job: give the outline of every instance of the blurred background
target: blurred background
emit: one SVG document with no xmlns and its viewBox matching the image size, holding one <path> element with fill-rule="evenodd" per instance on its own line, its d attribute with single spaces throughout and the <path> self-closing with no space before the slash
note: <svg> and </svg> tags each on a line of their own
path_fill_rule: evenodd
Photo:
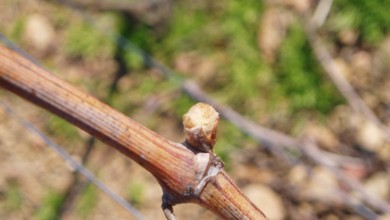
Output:
<svg viewBox="0 0 390 220">
<path fill-rule="evenodd" d="M 224 160 L 226 170 L 242 190 L 272 219 L 390 219 L 390 91 L 390 17 L 388 13 L 390 1 L 304 0 L 191 1 L 185 0 L 0 0 L 0 30 L 2 43 L 6 44 L 7 39 L 36 59 L 40 64 L 66 81 L 91 94 L 161 135 L 176 142 L 183 142 L 182 116 L 199 98 L 199 94 L 182 87 L 189 80 L 213 100 L 232 109 L 242 116 L 239 121 L 221 119 L 215 151 Z M 133 216 L 72 168 L 41 139 L 4 110 L 0 108 L 0 219 L 133 219 Z M 160 207 L 162 191 L 154 178 L 134 162 L 61 119 L 2 89 L 0 99 L 24 119 L 29 121 L 71 154 L 72 158 L 82 163 L 111 189 L 125 199 L 148 219 L 165 219 Z M 174 209 L 179 219 L 219 219 L 214 214 L 197 204 L 176 205 Z M 250 132 L 241 125 L 249 122 L 271 129 L 281 136 L 268 135 L 260 130 Z M 292 141 L 293 146 L 281 142 L 284 137 Z"/>
</svg>

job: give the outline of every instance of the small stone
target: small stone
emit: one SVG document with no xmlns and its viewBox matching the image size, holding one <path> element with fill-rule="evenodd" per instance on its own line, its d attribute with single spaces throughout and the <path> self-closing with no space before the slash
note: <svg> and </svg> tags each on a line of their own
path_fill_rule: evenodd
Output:
<svg viewBox="0 0 390 220">
<path fill-rule="evenodd" d="M 389 176 L 390 175 L 385 172 L 380 172 L 375 174 L 371 177 L 365 182 L 364 187 L 366 190 L 368 194 L 372 195 L 385 200 L 389 199 L 390 195 L 390 180 Z"/>
<path fill-rule="evenodd" d="M 325 127 L 318 124 L 312 123 L 311 123 L 307 125 L 307 126 L 304 130 L 305 134 L 310 137 L 314 137 L 320 146 L 326 149 L 333 150 L 335 150 L 339 145 L 340 144 L 336 135 L 329 129 Z"/>
<path fill-rule="evenodd" d="M 384 144 L 383 147 L 380 148 L 377 153 L 378 157 L 382 159 L 384 161 L 390 161 L 390 142 L 389 144 L 388 142 Z"/>
<path fill-rule="evenodd" d="M 297 165 L 289 171 L 288 179 L 290 183 L 295 185 L 299 185 L 306 181 L 308 173 L 308 172 L 305 166 L 303 165 Z"/>
<path fill-rule="evenodd" d="M 357 39 L 358 36 L 354 30 L 350 29 L 344 29 L 346 30 L 342 30 L 339 34 L 339 38 L 341 42 L 345 45 L 350 46 L 354 45 L 356 43 Z"/>
<path fill-rule="evenodd" d="M 310 176 L 307 182 L 303 187 L 304 189 L 302 193 L 306 198 L 313 199 L 318 199 L 328 201 L 333 201 L 338 200 L 338 183 L 337 179 L 333 173 L 329 169 L 322 167 L 315 167 L 312 171 L 312 176 Z"/>
<path fill-rule="evenodd" d="M 363 121 L 365 122 L 361 123 L 360 128 L 358 132 L 358 136 L 357 138 L 358 140 L 361 144 L 364 149 L 371 151 L 376 152 L 380 150 L 382 145 L 383 145 L 384 139 L 382 132 L 378 126 L 372 122 L 368 121 Z"/>
<path fill-rule="evenodd" d="M 370 54 L 368 52 L 364 51 L 359 51 L 352 55 L 351 65 L 354 72 L 365 73 L 369 73 L 372 68 L 372 58 Z"/>
<path fill-rule="evenodd" d="M 28 15 L 24 33 L 24 40 L 33 47 L 38 50 L 42 52 L 47 51 L 52 45 L 53 41 L 55 38 L 55 31 L 50 22 L 45 16 L 38 14 L 33 14 L 29 16 Z"/>
<path fill-rule="evenodd" d="M 255 184 L 247 186 L 243 189 L 243 191 L 249 198 L 258 208 L 262 210 L 269 219 L 278 220 L 284 219 L 286 214 L 285 211 L 282 199 L 280 196 L 267 186 L 260 184 Z"/>
</svg>

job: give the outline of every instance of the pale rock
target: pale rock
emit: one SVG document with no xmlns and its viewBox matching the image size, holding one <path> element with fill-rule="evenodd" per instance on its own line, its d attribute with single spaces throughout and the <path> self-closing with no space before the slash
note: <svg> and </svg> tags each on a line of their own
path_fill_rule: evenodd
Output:
<svg viewBox="0 0 390 220">
<path fill-rule="evenodd" d="M 350 109 L 349 106 L 341 105 L 335 108 L 332 114 L 330 114 L 328 121 L 330 122 L 328 126 L 333 131 L 337 134 L 343 133 L 344 132 L 350 129 L 351 125 L 351 124 L 354 120 L 351 121 L 351 115 L 353 120 L 354 119 L 356 118 L 353 113 Z"/>
<path fill-rule="evenodd" d="M 369 72 L 372 68 L 372 63 L 371 56 L 368 52 L 364 51 L 358 51 L 357 53 L 353 54 L 352 59 L 352 65 L 355 70 L 365 72 Z"/>
<path fill-rule="evenodd" d="M 259 184 L 254 184 L 252 185 L 246 186 L 243 190 L 243 191 L 256 206 L 262 210 L 269 219 L 278 220 L 284 219 L 286 214 L 285 211 L 282 199 L 280 196 L 267 186 Z"/>
<path fill-rule="evenodd" d="M 329 169 L 322 167 L 316 167 L 312 170 L 312 174 L 303 188 L 302 194 L 307 198 L 320 200 L 327 201 L 334 201 L 340 199 L 337 197 L 338 193 L 338 182 L 336 177 Z"/>
<path fill-rule="evenodd" d="M 374 123 L 366 120 L 367 121 L 364 121 L 360 124 L 357 136 L 358 141 L 359 141 L 364 149 L 371 151 L 376 152 L 380 150 L 383 144 L 384 140 L 383 134 L 379 127 Z"/>
<path fill-rule="evenodd" d="M 355 87 L 353 88 L 359 89 L 364 91 L 369 88 L 372 77 L 371 73 L 373 68 L 373 62 L 372 55 L 366 51 L 358 51 L 356 52 L 351 54 L 350 57 L 349 63 L 351 68 L 352 76 L 351 74 L 351 79 L 349 79 L 350 83 Z"/>
<path fill-rule="evenodd" d="M 315 139 L 321 147 L 328 149 L 333 150 L 338 147 L 339 143 L 337 136 L 329 129 L 323 126 L 313 123 L 311 123 L 306 126 L 304 130 L 304 134 Z"/>
<path fill-rule="evenodd" d="M 374 94 L 367 92 L 362 92 L 361 95 L 361 97 L 364 102 L 370 109 L 374 109 L 376 106 L 381 105 L 379 104 L 383 101 L 379 99 L 376 94 Z"/>
<path fill-rule="evenodd" d="M 354 45 L 357 41 L 358 36 L 356 32 L 354 30 L 350 29 L 344 29 L 346 30 L 342 30 L 339 34 L 339 38 L 341 42 L 345 45 L 350 46 Z"/>
<path fill-rule="evenodd" d="M 345 122 L 346 124 L 345 128 L 348 129 L 359 128 L 365 123 L 366 119 L 361 114 L 353 112 L 350 111 L 350 109 L 348 109 L 345 115 L 343 115 L 345 119 L 346 118 Z M 349 114 L 348 112 L 349 111 Z"/>
<path fill-rule="evenodd" d="M 390 178 L 388 173 L 384 172 L 380 172 L 375 174 L 364 182 L 364 187 L 368 194 L 382 199 L 387 200 L 390 196 Z"/>
<path fill-rule="evenodd" d="M 291 169 L 288 176 L 288 179 L 290 183 L 295 185 L 299 185 L 305 182 L 308 176 L 308 172 L 307 168 L 303 165 L 297 165 Z"/>
<path fill-rule="evenodd" d="M 311 203 L 302 201 L 302 202 L 298 204 L 295 210 L 296 210 L 298 219 L 312 219 L 312 217 L 316 215 L 316 211 L 314 206 Z"/>
<path fill-rule="evenodd" d="M 381 147 L 377 153 L 378 157 L 382 159 L 384 161 L 390 161 L 390 143 L 386 142 L 383 146 L 384 147 Z"/>
<path fill-rule="evenodd" d="M 28 15 L 27 19 L 26 24 L 24 32 L 24 40 L 30 45 L 36 49 L 42 52 L 47 51 L 52 45 L 55 38 L 55 31 L 52 25 L 48 19 L 48 18 L 40 14 L 33 14 L 29 16 Z"/>
</svg>

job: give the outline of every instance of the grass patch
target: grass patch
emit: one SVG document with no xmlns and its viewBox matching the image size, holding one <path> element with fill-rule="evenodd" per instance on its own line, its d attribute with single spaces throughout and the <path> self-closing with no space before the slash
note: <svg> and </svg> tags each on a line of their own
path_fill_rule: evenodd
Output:
<svg viewBox="0 0 390 220">
<path fill-rule="evenodd" d="M 84 189 L 79 199 L 76 204 L 76 210 L 79 215 L 83 218 L 85 219 L 86 218 L 90 215 L 96 206 L 98 197 L 97 192 L 97 190 L 95 186 L 91 184 L 88 184 Z"/>
<path fill-rule="evenodd" d="M 128 192 L 128 196 L 130 203 L 137 206 L 137 205 L 141 205 L 144 200 L 144 193 L 145 189 L 142 183 L 137 182 L 133 182 L 129 185 Z"/>
<path fill-rule="evenodd" d="M 65 54 L 75 59 L 80 58 L 95 58 L 103 56 L 111 56 L 113 49 L 113 41 L 109 37 L 105 36 L 98 30 L 86 22 L 75 22 L 65 30 L 65 40 L 63 46 L 63 50 Z"/>
<path fill-rule="evenodd" d="M 43 201 L 34 216 L 34 219 L 39 220 L 51 220 L 58 219 L 59 210 L 61 207 L 64 200 L 64 198 L 62 194 L 58 192 L 53 191 L 49 191 L 45 197 L 44 197 Z"/>
<path fill-rule="evenodd" d="M 301 110 L 316 110 L 322 113 L 326 114 L 336 106 L 342 102 L 342 99 L 333 85 L 328 81 L 330 80 L 324 78 L 322 71 L 312 53 L 311 48 L 305 37 L 305 35 L 302 29 L 299 25 L 295 24 L 290 29 L 286 39 L 283 43 L 275 71 L 277 75 L 274 98 L 285 98 L 292 113 Z"/>
<path fill-rule="evenodd" d="M 335 29 L 339 31 L 346 28 L 351 28 L 356 30 L 360 35 L 363 41 L 372 44 L 376 44 L 380 42 L 389 32 L 390 28 L 390 17 L 388 14 L 388 10 L 390 7 L 390 1 L 386 1 L 374 0 L 370 1 L 360 0 L 351 1 L 345 0 L 341 0 L 339 1 L 335 1 L 333 9 L 334 13 L 331 14 L 330 19 L 331 28 Z"/>
<path fill-rule="evenodd" d="M 54 115 L 50 115 L 49 119 L 47 121 L 46 126 L 46 130 L 48 134 L 55 136 L 62 139 L 64 141 L 68 142 L 72 142 L 76 141 L 80 139 L 80 135 L 76 127 L 58 116 Z"/>
<path fill-rule="evenodd" d="M 20 188 L 18 184 L 12 182 L 7 188 L 4 194 L 4 205 L 6 210 L 11 211 L 15 211 L 19 210 L 22 206 L 23 202 L 23 196 L 20 190 Z"/>
<path fill-rule="evenodd" d="M 25 19 L 26 21 L 25 17 L 22 16 L 17 18 L 14 23 L 10 34 L 10 38 L 14 40 L 16 42 L 20 42 L 22 38 L 24 29 L 25 29 Z"/>
<path fill-rule="evenodd" d="M 219 125 L 219 127 L 217 137 L 217 141 L 214 148 L 214 152 L 222 159 L 225 165 L 225 169 L 229 171 L 232 167 L 232 156 L 233 151 L 242 148 L 246 143 L 248 137 L 231 123 L 224 120 L 220 120 Z"/>
</svg>

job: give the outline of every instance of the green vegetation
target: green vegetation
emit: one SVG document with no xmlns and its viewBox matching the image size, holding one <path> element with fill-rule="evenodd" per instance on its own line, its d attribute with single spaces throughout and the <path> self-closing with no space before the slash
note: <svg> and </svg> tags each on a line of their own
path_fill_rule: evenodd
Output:
<svg viewBox="0 0 390 220">
<path fill-rule="evenodd" d="M 119 32 L 129 39 L 132 43 L 141 47 L 158 59 L 171 66 L 179 55 L 190 52 L 196 52 L 199 56 L 215 60 L 216 70 L 211 77 L 212 81 L 199 82 L 208 93 L 247 116 L 257 118 L 262 118 L 266 116 L 275 117 L 273 108 L 287 107 L 286 112 L 290 115 L 298 114 L 302 111 L 313 111 L 322 114 L 326 114 L 343 101 L 337 90 L 324 75 L 316 60 L 311 53 L 311 49 L 302 30 L 297 23 L 291 26 L 280 49 L 275 64 L 269 64 L 263 61 L 261 53 L 257 45 L 258 29 L 263 9 L 263 2 L 254 0 L 245 3 L 229 0 L 223 4 L 215 3 L 208 3 L 190 4 L 186 1 L 176 3 L 169 27 L 162 37 L 157 37 L 146 25 L 138 25 L 127 29 L 124 24 L 127 20 L 118 16 Z M 139 97 L 145 97 L 145 93 L 157 93 L 163 90 L 161 82 L 151 78 L 148 74 L 133 74 L 132 78 L 140 85 L 134 90 L 130 90 L 133 102 Z M 171 107 L 179 119 L 195 101 L 184 95 L 174 100 Z M 142 58 L 139 51 L 131 47 L 124 51 L 125 60 L 132 69 L 140 70 Z M 113 100 L 113 103 L 124 103 Z M 231 143 L 231 139 L 226 141 Z"/>
<path fill-rule="evenodd" d="M 315 58 L 313 57 L 311 49 L 306 39 L 303 31 L 299 25 L 293 25 L 290 30 L 282 46 L 275 70 L 277 74 L 276 92 L 275 96 L 281 96 L 287 100 L 292 111 L 296 111 L 308 109 L 317 110 L 323 113 L 326 113 L 333 109 L 342 100 L 335 87 L 325 77 Z"/>
<path fill-rule="evenodd" d="M 300 134 L 309 116 L 317 117 L 313 120 L 321 121 L 324 116 L 331 114 L 335 107 L 345 101 L 324 73 L 314 56 L 300 24 L 296 22 L 290 25 L 282 42 L 276 53 L 276 61 L 270 64 L 264 60 L 257 44 L 259 27 L 265 7 L 263 1 L 251 0 L 242 2 L 233 0 L 217 1 L 175 1 L 174 9 L 166 30 L 158 33 L 150 26 L 140 23 L 134 24 L 121 14 L 107 13 L 101 16 L 109 16 L 114 19 L 113 28 L 119 34 L 135 45 L 127 45 L 106 33 L 80 18 L 68 22 L 69 13 L 63 13 L 61 8 L 55 13 L 54 24 L 61 43 L 59 50 L 68 59 L 57 59 L 69 65 L 75 60 L 89 60 L 92 66 L 103 57 L 113 64 L 121 58 L 128 74 L 119 81 L 118 92 L 109 98 L 110 105 L 129 116 L 142 114 L 148 100 L 164 92 L 174 94 L 167 103 L 160 103 L 156 112 L 142 119 L 141 123 L 152 129 L 160 129 L 162 117 L 170 117 L 176 120 L 173 126 L 165 129 L 180 129 L 182 116 L 196 102 L 186 94 L 178 92 L 178 80 L 167 80 L 154 73 L 155 70 L 149 69 L 143 50 L 172 69 L 180 55 L 191 53 L 210 61 L 215 67 L 208 77 L 201 78 L 196 65 L 191 73 L 177 72 L 177 78 L 194 79 L 211 96 L 241 113 L 254 121 L 270 127 L 275 126 L 279 129 L 292 134 Z M 326 39 L 330 41 L 337 39 L 340 31 L 352 29 L 358 36 L 358 43 L 371 48 L 382 42 L 390 30 L 390 16 L 386 13 L 390 6 L 390 1 L 369 0 L 335 1 L 326 25 L 323 29 Z M 231 168 L 235 151 L 253 144 L 252 140 L 229 122 L 221 120 L 215 151 L 223 160 L 227 169 Z M 52 115 L 45 119 L 46 133 L 59 139 L 59 143 L 80 149 L 83 144 L 78 129 L 57 116 Z M 43 202 L 33 217 L 40 220 L 56 218 L 64 197 L 59 193 L 50 191 L 45 197 Z M 98 201 L 98 193 L 96 187 L 88 184 L 76 204 L 76 209 L 81 218 L 88 218 L 94 210 Z M 92 93 L 104 98 L 108 91 L 112 72 L 104 72 L 85 79 L 83 86 Z M 23 199 L 18 184 L 13 184 L 4 191 L 5 208 L 11 211 L 18 211 L 23 205 Z M 131 203 L 140 206 L 144 202 L 145 188 L 141 183 L 131 182 L 128 186 L 127 196 Z M 20 15 L 11 26 L 9 36 L 16 42 L 21 42 L 26 18 Z M 282 113 L 286 123 L 281 124 L 273 123 Z M 298 157 L 300 152 L 290 151 L 292 157 Z M 354 45 L 358 51 L 360 45 Z"/>
<path fill-rule="evenodd" d="M 78 214 L 84 219 L 86 219 L 92 212 L 96 206 L 98 197 L 97 190 L 96 186 L 92 185 L 93 184 L 88 184 L 84 189 L 82 192 L 81 196 L 78 200 L 76 204 L 76 209 Z"/>
<path fill-rule="evenodd" d="M 213 81 L 208 84 L 209 88 L 217 95 L 233 106 L 242 108 L 246 107 L 258 97 L 260 81 L 259 80 L 259 75 L 262 70 L 262 61 L 256 44 L 257 28 L 262 9 L 262 3 L 259 1 L 250 1 L 245 3 L 234 1 L 228 1 L 223 4 L 213 3 L 188 7 L 188 2 L 178 3 L 169 31 L 156 51 L 159 57 L 166 57 L 173 59 L 178 55 L 185 52 L 194 51 L 205 57 L 218 57 L 219 63 L 215 64 L 219 67 L 214 74 Z M 166 63 L 172 63 L 174 60 L 167 60 Z M 162 50 L 166 54 L 161 54 Z"/>
<path fill-rule="evenodd" d="M 112 54 L 113 47 L 113 43 L 111 39 L 100 32 L 96 28 L 85 22 L 72 23 L 64 32 L 65 40 L 63 47 L 63 51 L 69 56 L 75 58 L 95 58 L 104 55 L 108 55 Z"/>
<path fill-rule="evenodd" d="M 193 99 L 188 96 L 181 96 L 174 100 L 172 108 L 176 109 L 175 110 L 178 121 L 181 121 L 183 116 L 191 107 L 193 105 L 196 103 Z"/>
<path fill-rule="evenodd" d="M 53 191 L 49 191 L 44 198 L 41 204 L 41 205 L 34 215 L 34 219 L 41 220 L 49 220 L 58 219 L 58 214 L 64 199 L 63 195 L 60 193 Z"/>
<path fill-rule="evenodd" d="M 6 210 L 12 211 L 16 211 L 20 209 L 22 207 L 23 201 L 23 196 L 20 190 L 20 188 L 18 184 L 13 182 L 6 188 L 4 195 L 4 202 Z"/>
<path fill-rule="evenodd" d="M 337 105 L 343 101 L 334 87 L 325 77 L 312 53 L 301 27 L 297 23 L 291 26 L 281 47 L 275 64 L 266 64 L 262 59 L 257 44 L 257 29 L 264 7 L 261 1 L 251 0 L 244 3 L 231 0 L 227 0 L 222 3 L 215 2 L 190 4 L 186 1 L 176 2 L 168 28 L 162 36 L 156 35 L 151 27 L 144 24 L 131 25 L 125 16 L 114 15 L 118 32 L 132 42 L 170 66 L 178 55 L 187 52 L 196 51 L 200 56 L 211 57 L 218 57 L 219 67 L 216 71 L 213 83 L 207 83 L 207 91 L 229 105 L 246 115 L 255 115 L 260 106 L 255 104 L 259 99 L 266 100 L 276 106 L 288 106 L 288 112 L 294 115 L 303 110 L 317 111 L 323 114 L 328 113 Z M 368 42 L 377 42 L 387 33 L 390 26 L 390 17 L 385 13 L 390 3 L 379 1 L 350 1 L 342 0 L 335 3 L 330 20 L 336 29 L 353 28 L 361 31 L 362 38 Z M 112 102 L 114 106 L 127 112 L 131 111 L 129 107 L 130 103 L 137 103 L 151 95 L 173 86 L 142 72 L 144 66 L 144 58 L 139 50 L 130 47 L 122 48 L 124 59 L 129 68 L 137 71 L 131 75 L 133 82 L 123 92 L 132 95 L 117 95 Z M 92 57 L 112 50 L 112 40 L 86 22 L 78 22 L 69 26 L 65 31 L 65 43 L 63 48 L 67 54 L 73 57 Z M 216 149 L 226 160 L 232 148 L 225 146 L 236 146 L 244 136 L 228 124 L 224 124 L 225 129 L 219 136 L 228 138 L 218 140 Z M 78 135 L 74 127 L 53 115 L 49 125 L 49 131 L 57 132 L 66 138 L 72 138 Z M 183 115 L 194 102 L 190 97 L 183 95 L 174 100 L 170 108 L 174 110 L 178 119 Z M 14 32 L 18 35 L 24 21 L 20 19 L 15 24 Z"/>
<path fill-rule="evenodd" d="M 22 37 L 25 25 L 25 17 L 18 17 L 13 25 L 12 32 L 11 30 L 10 36 L 12 40 L 13 38 L 16 42 L 20 42 Z"/>
<path fill-rule="evenodd" d="M 334 10 L 333 16 L 330 15 L 331 27 L 339 31 L 346 28 L 351 28 L 358 32 L 363 40 L 364 41 L 371 44 L 376 44 L 380 42 L 390 30 L 390 16 L 388 15 L 388 11 L 390 7 L 390 1 L 383 1 L 375 0 L 371 1 L 359 0 L 352 1 L 344 0 L 335 1 Z"/>
<path fill-rule="evenodd" d="M 233 125 L 227 121 L 221 120 L 219 124 L 218 137 L 216 144 L 214 148 L 215 153 L 223 160 L 225 165 L 225 169 L 227 170 L 231 169 L 232 165 L 233 154 L 232 153 L 236 150 L 241 147 L 243 147 L 243 143 L 246 143 L 248 137 L 239 130 Z"/>
<path fill-rule="evenodd" d="M 80 137 L 79 133 L 76 127 L 58 116 L 54 115 L 50 115 L 50 120 L 47 120 L 46 126 L 46 130 L 49 135 L 54 135 L 58 138 L 65 142 L 70 143 L 77 141 Z"/>
<path fill-rule="evenodd" d="M 138 205 L 142 204 L 142 203 L 144 199 L 144 193 L 145 189 L 143 184 L 135 181 L 133 182 L 131 182 L 128 188 L 128 196 L 130 203 L 137 206 Z"/>
</svg>

